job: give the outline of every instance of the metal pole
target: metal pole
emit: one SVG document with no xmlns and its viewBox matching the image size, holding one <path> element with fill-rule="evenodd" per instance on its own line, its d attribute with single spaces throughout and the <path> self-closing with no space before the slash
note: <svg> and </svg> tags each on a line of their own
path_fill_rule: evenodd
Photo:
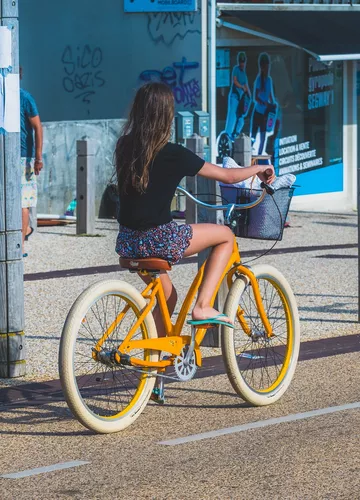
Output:
<svg viewBox="0 0 360 500">
<path fill-rule="evenodd" d="M 24 376 L 26 371 L 24 341 L 24 302 L 23 279 L 22 244 L 21 189 L 20 152 L 20 133 L 16 131 L 0 135 L 0 377 L 4 378 Z M 19 75 L 19 37 L 18 0 L 0 0 L 0 25 L 8 27 L 11 31 L 11 60 L 12 74 Z"/>
<path fill-rule="evenodd" d="M 344 123 L 346 130 L 344 137 L 344 168 L 347 169 L 349 178 L 348 183 L 351 187 L 351 197 L 352 203 L 356 198 L 357 208 L 358 236 L 358 277 L 358 322 L 360 322 L 360 231 L 360 165 L 359 156 L 360 152 L 359 143 L 358 121 L 359 113 L 358 115 L 357 95 L 356 91 L 357 87 L 357 65 L 356 61 L 348 62 L 344 62 L 344 71 L 345 75 L 344 82 Z M 353 177 L 353 169 L 355 170 L 356 176 Z M 356 171 L 354 168 L 356 164 Z M 348 188 L 347 192 L 350 194 Z"/>
<path fill-rule="evenodd" d="M 208 0 L 201 0 L 201 104 L 201 109 L 208 112 L 208 46 Z"/>
<path fill-rule="evenodd" d="M 212 203 L 216 203 L 216 197 L 211 193 L 216 193 L 216 181 L 200 177 L 187 177 L 186 187 L 189 192 L 199 197 L 201 201 Z M 218 216 L 216 211 L 210 211 L 202 207 L 196 206 L 190 200 L 186 199 L 186 223 L 190 224 L 195 223 L 212 223 L 216 224 L 218 221 Z M 209 347 L 220 347 L 220 330 L 218 327 L 208 328 L 202 345 Z M 186 147 L 203 158 L 204 150 L 204 145 L 203 138 L 194 133 L 192 137 L 186 140 Z M 222 313 L 227 295 L 227 289 L 226 285 L 222 284 L 218 293 L 214 306 Z M 198 253 L 198 268 L 200 268 L 209 255 L 211 248 Z"/>
<path fill-rule="evenodd" d="M 209 49 L 208 53 L 209 57 L 208 62 L 208 74 L 209 78 L 208 87 L 208 93 L 209 103 L 208 107 L 210 116 L 210 161 L 215 164 L 216 160 L 216 0 L 210 0 L 208 6 L 208 45 Z"/>
<path fill-rule="evenodd" d="M 360 323 L 360 255 L 359 251 L 360 237 L 360 191 L 359 174 L 360 174 L 358 158 L 358 150 L 357 99 L 356 87 L 357 75 L 357 65 L 356 61 L 345 61 L 343 68 L 343 157 L 344 179 L 344 190 L 346 194 L 351 200 L 352 207 L 357 203 L 358 219 L 358 320 Z"/>
<path fill-rule="evenodd" d="M 359 251 L 360 245 L 360 163 L 358 159 L 357 166 L 357 211 L 358 233 L 358 239 L 357 243 L 358 247 L 358 267 L 357 271 L 358 275 L 357 277 L 358 281 L 358 322 L 360 322 L 360 249 Z"/>
<path fill-rule="evenodd" d="M 203 158 L 204 149 L 203 144 L 203 139 L 196 134 L 192 134 L 194 135 L 186 140 L 186 147 L 193 152 L 202 158 Z M 198 206 L 186 197 L 186 224 L 193 224 L 198 223 Z M 195 176 L 192 177 L 186 177 L 186 190 L 192 194 L 196 196 L 198 192 L 199 179 Z"/>
</svg>

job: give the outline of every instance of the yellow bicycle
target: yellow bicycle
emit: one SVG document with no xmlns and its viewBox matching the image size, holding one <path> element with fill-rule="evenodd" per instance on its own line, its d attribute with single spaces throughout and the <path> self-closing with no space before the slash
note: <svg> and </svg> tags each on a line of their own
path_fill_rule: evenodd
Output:
<svg viewBox="0 0 360 500">
<path fill-rule="evenodd" d="M 159 275 L 160 269 L 171 271 L 171 266 L 161 258 L 143 259 L 119 259 L 122 267 L 151 277 L 151 282 L 141 293 L 129 283 L 119 280 L 104 280 L 91 285 L 77 298 L 66 319 L 61 337 L 59 357 L 59 372 L 65 398 L 73 414 L 84 426 L 98 433 L 116 432 L 126 428 L 138 418 L 148 402 L 157 376 L 162 380 L 169 378 L 184 381 L 192 379 L 202 364 L 200 347 L 208 325 L 191 329 L 191 335 L 182 335 L 183 327 L 193 300 L 202 281 L 205 263 L 199 270 L 187 294 L 175 324 L 171 320 Z M 296 300 L 288 282 L 278 270 L 268 265 L 246 266 L 242 264 L 235 237 L 233 252 L 213 295 L 213 303 L 223 281 L 227 284 L 228 292 L 224 312 L 234 323 L 235 329 L 221 326 L 221 345 L 224 362 L 229 379 L 237 394 L 254 406 L 268 405 L 278 400 L 289 387 L 297 364 L 300 342 L 300 327 Z M 259 204 L 267 194 L 265 189 L 257 200 L 249 203 L 215 206 L 200 202 L 181 188 L 178 189 L 201 205 L 226 211 L 225 221 L 233 227 L 237 210 L 251 208 Z M 166 336 L 158 338 L 152 311 L 157 298 L 166 330 Z M 173 367 L 173 375 L 164 374 L 167 367 Z M 161 352 L 168 354 L 161 358 Z"/>
</svg>

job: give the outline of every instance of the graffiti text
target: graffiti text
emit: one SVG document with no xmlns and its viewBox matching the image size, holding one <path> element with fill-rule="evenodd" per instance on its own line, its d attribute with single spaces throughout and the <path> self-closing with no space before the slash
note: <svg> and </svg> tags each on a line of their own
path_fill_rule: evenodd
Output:
<svg viewBox="0 0 360 500">
<path fill-rule="evenodd" d="M 184 56 L 180 62 L 175 62 L 170 66 L 165 67 L 162 71 L 156 70 L 146 70 L 141 73 L 139 78 L 143 82 L 160 81 L 169 85 L 172 89 L 176 103 L 185 107 L 197 107 L 201 92 L 199 81 L 195 78 L 190 79 L 185 81 L 185 73 L 189 70 L 199 68 L 199 62 L 188 62 Z"/>
<path fill-rule="evenodd" d="M 81 99 L 84 103 L 91 104 L 91 97 L 95 95 L 97 89 L 104 86 L 106 82 L 102 75 L 102 71 L 100 68 L 103 58 L 102 52 L 99 47 L 92 48 L 88 45 L 74 49 L 69 44 L 64 50 L 61 59 L 65 75 L 62 81 L 63 87 L 66 92 L 73 94 L 75 99 Z"/>
</svg>

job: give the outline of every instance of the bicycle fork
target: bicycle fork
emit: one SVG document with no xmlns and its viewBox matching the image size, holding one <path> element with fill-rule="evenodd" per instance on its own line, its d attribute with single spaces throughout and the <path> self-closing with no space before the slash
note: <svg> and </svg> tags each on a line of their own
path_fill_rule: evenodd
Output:
<svg viewBox="0 0 360 500">
<path fill-rule="evenodd" d="M 234 272 L 235 272 L 237 277 L 245 276 L 248 281 L 247 285 L 250 283 L 252 287 L 254 295 L 256 306 L 260 316 L 260 318 L 264 327 L 266 337 L 270 338 L 274 336 L 273 330 L 266 313 L 262 299 L 260 291 L 258 282 L 256 278 L 251 269 L 241 265 L 239 265 Z M 247 335 L 251 336 L 252 332 L 250 327 L 244 317 L 243 312 L 241 309 L 238 319 L 244 331 Z"/>
</svg>

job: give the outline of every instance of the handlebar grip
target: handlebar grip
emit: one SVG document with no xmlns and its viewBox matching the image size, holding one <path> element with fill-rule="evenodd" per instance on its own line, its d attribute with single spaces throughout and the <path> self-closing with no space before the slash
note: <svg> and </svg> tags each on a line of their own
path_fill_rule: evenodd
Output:
<svg viewBox="0 0 360 500">
<path fill-rule="evenodd" d="M 265 183 L 266 182 L 261 182 L 260 186 L 261 188 L 266 190 L 266 191 L 269 195 L 273 195 L 275 193 L 275 189 L 270 185 Z"/>
</svg>

